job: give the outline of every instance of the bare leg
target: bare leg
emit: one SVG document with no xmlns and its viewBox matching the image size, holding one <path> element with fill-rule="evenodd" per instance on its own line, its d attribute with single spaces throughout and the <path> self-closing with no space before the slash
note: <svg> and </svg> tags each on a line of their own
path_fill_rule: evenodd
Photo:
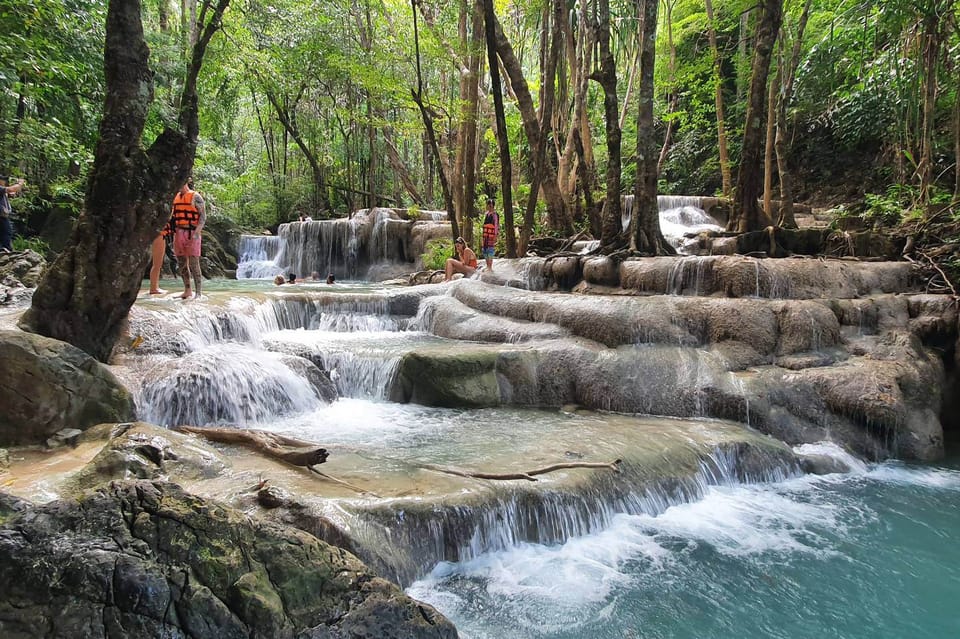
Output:
<svg viewBox="0 0 960 639">
<path fill-rule="evenodd" d="M 460 273 L 466 276 L 472 275 L 476 270 L 475 268 L 467 266 L 464 263 L 452 258 L 448 258 L 446 263 L 445 272 L 445 281 L 451 281 L 453 273 Z"/>
<path fill-rule="evenodd" d="M 167 292 L 159 287 L 159 280 L 162 268 L 165 251 L 165 241 L 161 233 L 154 239 L 151 248 L 152 263 L 149 277 L 150 281 L 150 294 L 162 294 Z"/>
<path fill-rule="evenodd" d="M 202 281 L 202 274 L 200 266 L 200 260 L 199 256 L 189 256 L 189 267 L 193 278 L 195 295 L 198 299 L 201 295 Z"/>
<path fill-rule="evenodd" d="M 486 265 L 486 270 L 488 271 L 492 271 L 493 258 L 487 258 L 485 259 Z"/>
<path fill-rule="evenodd" d="M 190 280 L 189 259 L 187 256 L 177 256 L 178 266 L 178 271 L 184 284 L 184 291 L 180 297 L 182 299 L 187 299 L 191 297 L 192 293 Z"/>
</svg>

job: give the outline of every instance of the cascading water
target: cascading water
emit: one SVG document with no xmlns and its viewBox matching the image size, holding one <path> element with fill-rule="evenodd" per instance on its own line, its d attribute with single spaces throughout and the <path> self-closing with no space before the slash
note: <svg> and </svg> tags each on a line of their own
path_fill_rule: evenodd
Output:
<svg viewBox="0 0 960 639">
<path fill-rule="evenodd" d="M 661 232 L 670 244 L 683 254 L 687 241 L 686 235 L 709 231 L 715 231 L 719 232 L 723 230 L 718 221 L 706 213 L 703 207 L 704 198 L 695 196 L 668 196 L 662 195 L 657 197 Z M 626 195 L 622 201 L 622 212 L 621 221 L 623 231 L 628 230 L 631 219 L 634 199 L 634 195 Z"/>
<path fill-rule="evenodd" d="M 439 607 L 472 639 L 500 637 L 583 639 L 629 636 L 829 636 L 842 626 L 844 637 L 950 636 L 956 621 L 937 611 L 956 596 L 960 579 L 953 549 L 932 558 L 925 548 L 954 539 L 960 526 L 955 510 L 941 508 L 960 494 L 960 475 L 955 471 L 866 466 L 827 444 L 796 450 L 801 455 L 846 457 L 852 476 L 798 477 L 796 461 L 781 451 L 764 458 L 763 438 L 736 424 L 706 420 L 657 420 L 605 413 L 546 411 L 505 407 L 477 410 L 406 405 L 386 401 L 399 359 L 420 349 L 485 354 L 489 345 L 442 339 L 429 335 L 430 317 L 390 314 L 401 306 L 385 295 L 265 286 L 264 301 L 236 300 L 217 310 L 198 304 L 166 315 L 190 344 L 180 362 L 165 362 L 140 398 L 142 414 L 163 423 L 234 423 L 283 432 L 363 458 L 363 470 L 386 474 L 379 486 L 414 485 L 413 493 L 376 501 L 352 494 L 323 513 L 353 535 L 362 556 L 391 577 L 411 585 L 408 592 Z M 643 343 L 602 350 L 577 401 L 594 406 L 593 387 L 620 383 L 628 400 L 655 410 L 702 417 L 717 396 L 743 410 L 749 425 L 749 371 L 736 373 L 696 341 L 669 347 Z M 539 483 L 474 480 L 445 485 L 433 465 L 484 470 L 525 470 L 563 460 L 609 461 L 620 456 L 641 461 L 623 466 L 620 474 L 582 470 L 538 476 Z M 691 260 L 671 275 L 670 291 L 702 294 L 709 289 L 707 262 Z M 342 399 L 325 403 L 301 371 L 307 360 L 331 375 Z M 532 385 L 547 387 L 554 382 L 537 341 L 509 345 L 516 353 L 535 352 L 523 374 L 544 375 Z M 429 490 L 436 485 L 452 486 L 462 501 L 454 508 Z M 689 441 L 689 450 L 667 462 L 664 451 Z M 725 428 L 751 441 L 714 441 Z M 801 311 L 796 321 L 817 327 L 812 311 Z M 831 342 L 816 332 L 808 337 L 813 349 Z M 896 615 L 901 598 L 920 614 Z M 384 557 L 366 556 L 371 540 Z M 211 388 L 204 377 L 227 379 Z M 494 384 L 512 384 L 496 371 Z M 189 380 L 179 387 L 164 380 Z"/>
<path fill-rule="evenodd" d="M 274 236 L 263 236 L 243 235 L 240 241 L 237 275 L 237 279 L 256 279 L 271 278 L 280 272 L 276 259 L 281 250 L 283 243 L 280 237 Z"/>
</svg>

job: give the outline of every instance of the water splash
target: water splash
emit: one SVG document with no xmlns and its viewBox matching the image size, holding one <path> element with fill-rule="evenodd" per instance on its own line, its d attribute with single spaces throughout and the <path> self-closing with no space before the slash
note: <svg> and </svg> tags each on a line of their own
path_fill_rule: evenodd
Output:
<svg viewBox="0 0 960 639">
<path fill-rule="evenodd" d="M 315 410 L 322 404 L 317 391 L 300 370 L 291 369 L 289 356 L 250 349 L 237 345 L 221 345 L 196 351 L 156 367 L 149 373 L 137 398 L 138 412 L 144 420 L 166 426 L 224 424 L 244 426 L 271 422 L 276 417 Z"/>
</svg>

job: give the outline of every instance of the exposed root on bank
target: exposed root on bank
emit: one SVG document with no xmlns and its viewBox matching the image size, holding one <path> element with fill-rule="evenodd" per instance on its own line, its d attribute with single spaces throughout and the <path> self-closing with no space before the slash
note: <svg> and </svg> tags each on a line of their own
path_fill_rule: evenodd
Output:
<svg viewBox="0 0 960 639">
<path fill-rule="evenodd" d="M 422 465 L 425 469 L 457 476 L 482 479 L 497 480 L 512 480 L 521 479 L 529 481 L 538 481 L 535 476 L 566 469 L 584 468 L 601 469 L 607 469 L 619 473 L 622 459 L 617 459 L 612 462 L 564 462 L 524 472 L 510 473 L 490 473 L 469 471 L 452 468 L 429 465 Z"/>
</svg>

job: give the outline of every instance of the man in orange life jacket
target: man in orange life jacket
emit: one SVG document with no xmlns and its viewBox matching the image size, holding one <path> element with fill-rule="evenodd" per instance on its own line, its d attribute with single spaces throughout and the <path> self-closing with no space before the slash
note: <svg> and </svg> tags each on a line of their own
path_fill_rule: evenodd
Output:
<svg viewBox="0 0 960 639">
<path fill-rule="evenodd" d="M 494 198 L 488 198 L 486 202 L 486 207 L 485 216 L 482 229 L 482 247 L 481 254 L 486 263 L 486 269 L 491 272 L 496 243 L 499 234 L 500 224 L 499 215 L 494 209 Z"/>
<path fill-rule="evenodd" d="M 172 216 L 170 223 L 174 233 L 173 240 L 174 253 L 178 262 L 178 271 L 184 283 L 184 291 L 180 298 L 188 299 L 194 295 L 199 298 L 201 294 L 202 278 L 199 259 L 201 254 L 201 233 L 206 221 L 205 205 L 200 194 L 192 190 L 193 183 L 191 177 L 180 189 L 174 199 Z M 195 288 L 191 291 L 191 275 Z"/>
</svg>

